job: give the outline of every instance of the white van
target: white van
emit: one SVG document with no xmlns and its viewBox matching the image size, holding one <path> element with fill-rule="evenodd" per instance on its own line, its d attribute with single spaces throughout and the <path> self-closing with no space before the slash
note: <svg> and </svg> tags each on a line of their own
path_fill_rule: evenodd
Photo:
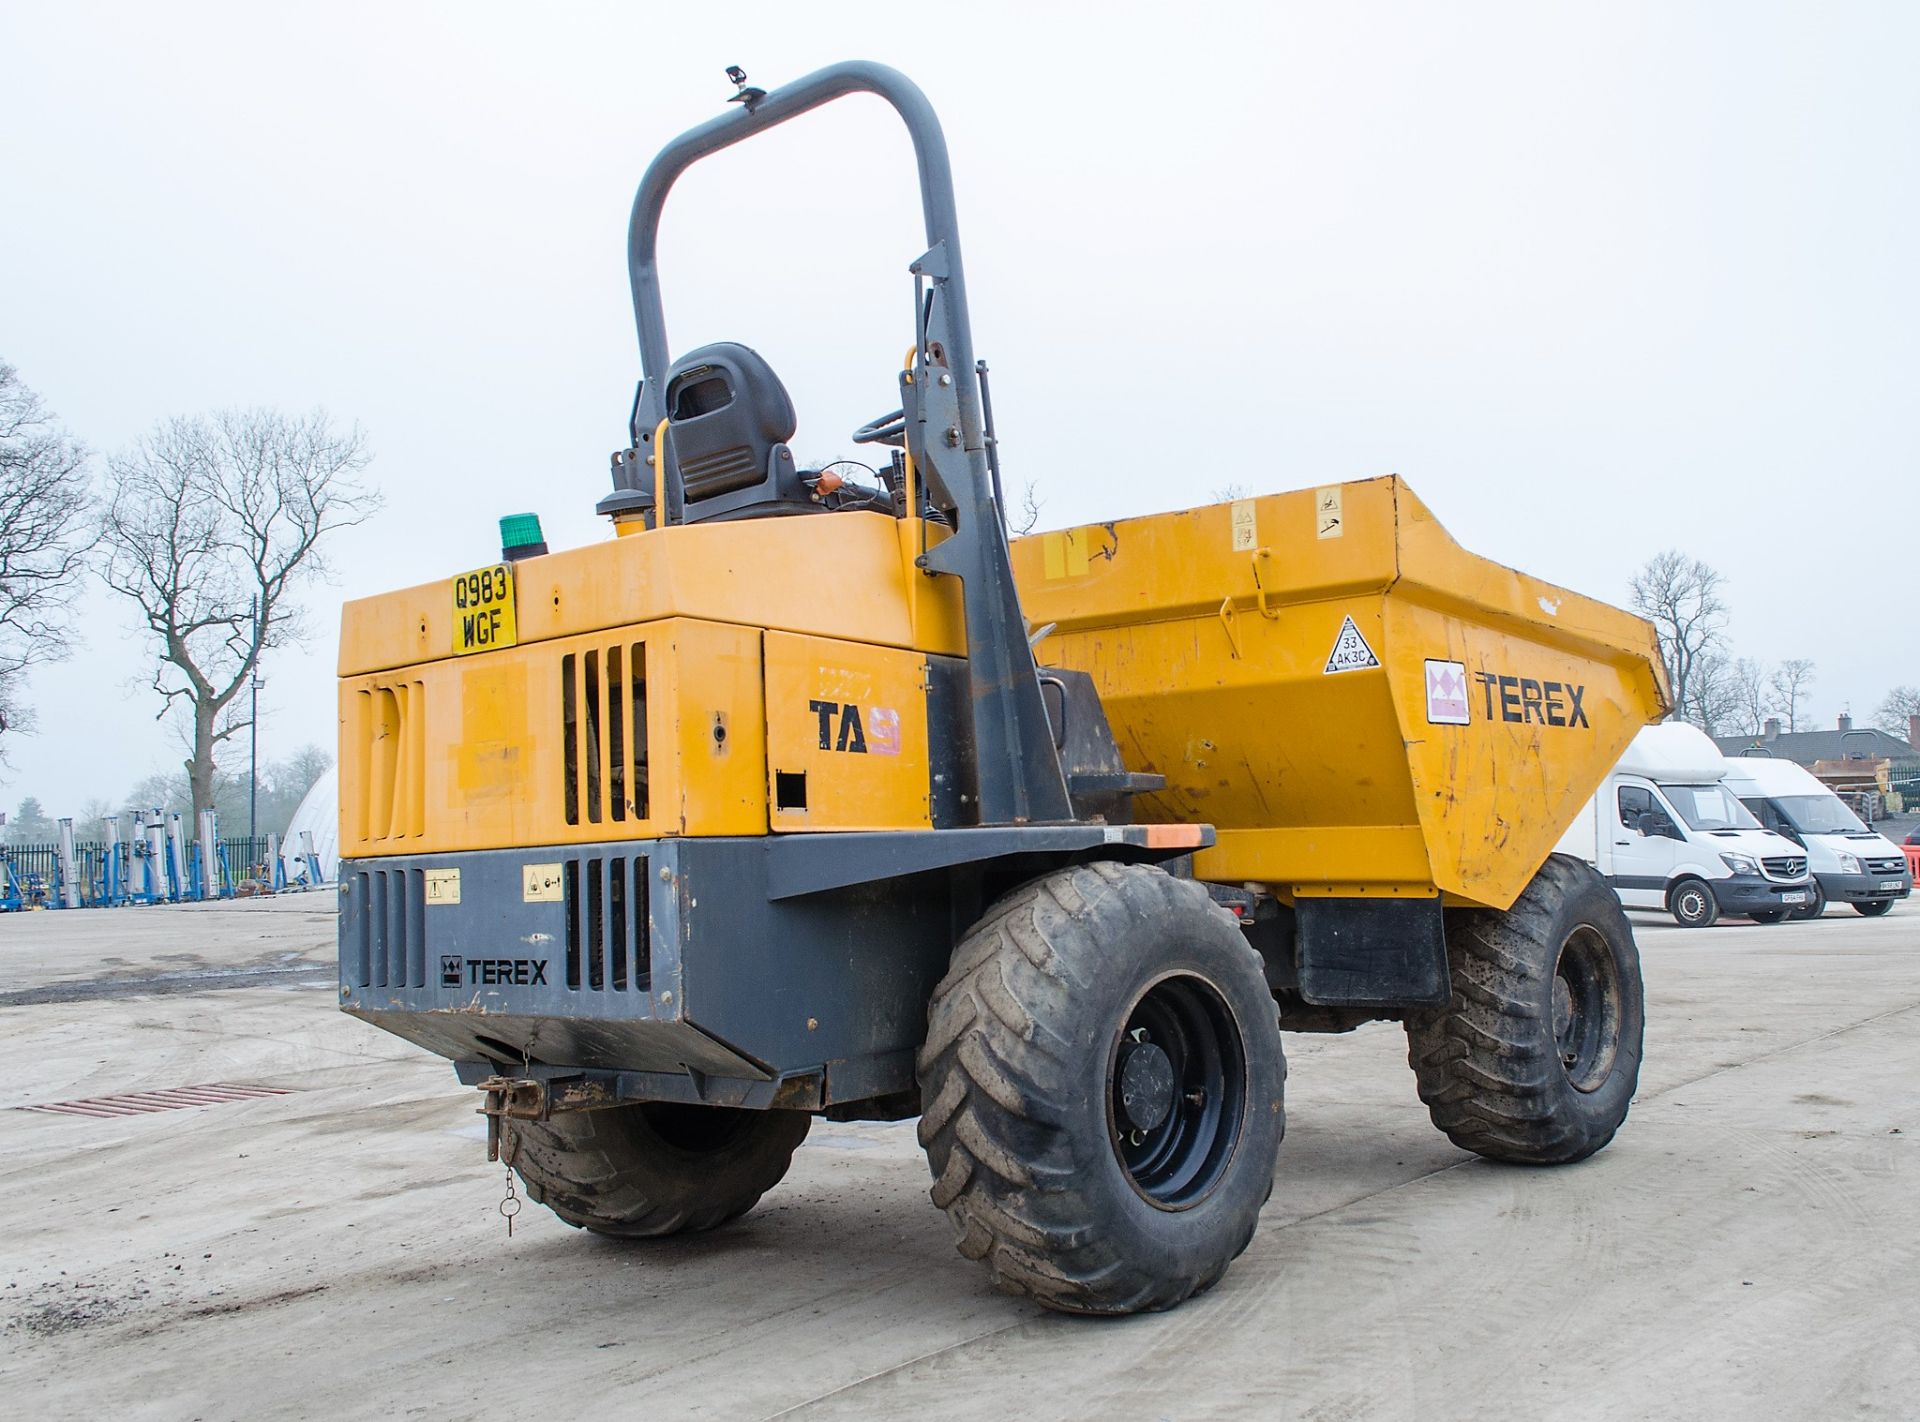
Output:
<svg viewBox="0 0 1920 1422">
<path fill-rule="evenodd" d="M 1829 902 L 1850 903 L 1858 913 L 1872 917 L 1887 913 L 1895 901 L 1908 896 L 1913 883 L 1902 849 L 1870 829 L 1828 788 L 1801 766 L 1782 759 L 1742 756 L 1731 759 L 1725 783 L 1767 828 L 1804 847 L 1815 879 L 1815 898 L 1803 916 L 1816 917 Z"/>
<path fill-rule="evenodd" d="M 1668 723 L 1644 728 L 1559 843 L 1556 850 L 1586 859 L 1608 880 L 1626 908 L 1665 909 L 1683 926 L 1704 928 L 1725 913 L 1771 924 L 1813 905 L 1817 887 L 1809 871 L 1807 850 L 1764 827 L 1724 782 L 1730 766 L 1710 739 L 1692 726 Z"/>
</svg>

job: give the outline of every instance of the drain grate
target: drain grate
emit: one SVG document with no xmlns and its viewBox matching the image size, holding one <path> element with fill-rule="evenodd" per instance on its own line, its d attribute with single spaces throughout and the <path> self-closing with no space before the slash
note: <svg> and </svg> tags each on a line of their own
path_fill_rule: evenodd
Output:
<svg viewBox="0 0 1920 1422">
<path fill-rule="evenodd" d="M 68 1101 L 23 1106 L 15 1109 L 34 1112 L 78 1115 L 105 1118 L 157 1112 L 289 1094 L 291 1090 L 256 1086 L 210 1084 L 152 1091 L 134 1092 Z"/>
</svg>

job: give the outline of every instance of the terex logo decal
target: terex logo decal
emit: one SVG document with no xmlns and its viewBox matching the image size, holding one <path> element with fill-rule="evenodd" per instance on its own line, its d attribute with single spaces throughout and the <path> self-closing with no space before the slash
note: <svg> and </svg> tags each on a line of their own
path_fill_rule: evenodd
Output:
<svg viewBox="0 0 1920 1422">
<path fill-rule="evenodd" d="M 464 959 L 458 955 L 442 955 L 440 981 L 442 988 L 458 988 L 464 983 L 475 985 L 547 985 L 546 971 L 548 964 L 543 960 L 517 959 Z"/>
<path fill-rule="evenodd" d="M 1474 674 L 1483 689 L 1487 718 L 1514 723 L 1538 723 L 1553 727 L 1591 728 L 1581 702 L 1586 688 L 1580 684 L 1546 681 L 1481 671 Z"/>
</svg>

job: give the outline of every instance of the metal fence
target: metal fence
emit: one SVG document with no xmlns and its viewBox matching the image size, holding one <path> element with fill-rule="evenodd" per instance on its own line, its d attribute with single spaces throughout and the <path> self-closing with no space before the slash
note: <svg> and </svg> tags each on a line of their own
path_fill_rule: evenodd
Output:
<svg viewBox="0 0 1920 1422">
<path fill-rule="evenodd" d="M 36 884 L 50 895 L 57 877 L 59 850 L 58 842 L 6 845 L 4 851 L 23 890 Z M 217 842 L 234 881 L 263 875 L 271 881 L 271 865 L 267 863 L 268 837 L 227 836 Z M 104 840 L 75 841 L 76 860 L 82 901 L 92 901 L 103 895 L 107 845 Z"/>
</svg>

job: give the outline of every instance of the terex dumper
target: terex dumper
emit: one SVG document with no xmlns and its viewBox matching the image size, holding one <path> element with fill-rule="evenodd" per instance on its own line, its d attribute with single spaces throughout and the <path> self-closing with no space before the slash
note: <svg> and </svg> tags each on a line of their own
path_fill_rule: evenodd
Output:
<svg viewBox="0 0 1920 1422">
<path fill-rule="evenodd" d="M 1585 865 L 1549 851 L 1633 735 L 1667 708 L 1653 636 L 1640 620 L 1464 553 L 1398 478 L 1384 478 L 1007 540 L 984 374 L 973 351 L 947 149 L 925 96 L 896 71 L 850 62 L 767 93 L 742 85 L 735 107 L 670 143 L 646 172 L 633 207 L 628 255 L 644 377 L 602 511 L 616 536 L 555 554 L 512 518 L 497 564 L 348 605 L 341 648 L 341 1002 L 345 1010 L 448 1058 L 484 1099 L 495 1150 L 563 1221 L 604 1235 L 656 1236 L 720 1226 L 780 1181 L 813 1119 L 918 1119 L 939 1206 L 999 1285 L 1063 1310 L 1105 1314 L 1168 1307 L 1210 1286 L 1247 1245 L 1272 1184 L 1283 1128 L 1281 1027 L 1336 1032 L 1376 1018 L 1404 1021 L 1420 1096 L 1453 1141 L 1496 1160 L 1561 1165 L 1598 1151 L 1624 1119 L 1641 1058 L 1642 998 L 1636 946 L 1613 894 Z M 671 184 L 695 160 L 855 91 L 879 95 L 907 125 L 917 158 L 928 248 L 909 263 L 915 323 L 894 409 L 853 436 L 888 451 L 873 486 L 795 460 L 793 405 L 763 358 L 732 342 L 670 354 L 656 269 L 656 231 Z"/>
</svg>

